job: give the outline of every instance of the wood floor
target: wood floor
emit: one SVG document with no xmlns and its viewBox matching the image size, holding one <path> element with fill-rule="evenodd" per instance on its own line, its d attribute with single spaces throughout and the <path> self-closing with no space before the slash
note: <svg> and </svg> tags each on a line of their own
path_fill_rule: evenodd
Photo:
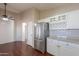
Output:
<svg viewBox="0 0 79 59">
<path fill-rule="evenodd" d="M 24 42 L 19 41 L 17 42 L 13 42 L 4 44 L 0 44 L 0 56 L 52 56 L 50 54 L 46 53 L 43 54 L 39 51 L 38 51 L 30 46 L 24 43 Z"/>
</svg>

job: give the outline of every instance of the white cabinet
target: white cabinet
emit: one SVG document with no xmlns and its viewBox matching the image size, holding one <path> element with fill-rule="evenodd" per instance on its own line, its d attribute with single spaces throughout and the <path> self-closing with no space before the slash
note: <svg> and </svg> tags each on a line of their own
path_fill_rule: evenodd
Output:
<svg viewBox="0 0 79 59">
<path fill-rule="evenodd" d="M 57 41 L 58 44 L 57 45 L 58 52 L 57 56 L 63 56 L 65 52 L 62 48 L 63 45 L 64 47 L 66 43 L 65 42 Z"/>
<path fill-rule="evenodd" d="M 58 42 L 59 41 L 51 39 L 47 39 L 47 52 L 53 55 L 59 55 L 60 54 L 60 50 L 59 52 L 60 49 L 60 45 L 59 47 Z"/>
<path fill-rule="evenodd" d="M 69 29 L 79 29 L 79 11 L 72 11 L 74 12 L 69 12 L 68 14 L 67 27 Z"/>
<path fill-rule="evenodd" d="M 49 26 L 50 30 L 55 29 L 66 29 L 67 27 L 67 14 L 65 14 L 67 13 L 63 14 L 51 17 L 50 19 Z"/>
<path fill-rule="evenodd" d="M 56 16 L 50 17 L 50 23 L 49 21 L 50 26 L 49 24 L 50 30 L 55 29 L 79 29 L 79 9 L 78 11 L 66 12 L 68 13 L 61 14 Z"/>
<path fill-rule="evenodd" d="M 79 45 L 70 43 L 69 46 L 71 46 L 67 49 L 69 49 L 69 53 L 71 54 L 68 55 L 79 56 L 79 50 L 78 52 L 79 48 Z"/>
<path fill-rule="evenodd" d="M 65 42 L 61 42 L 60 45 L 61 43 L 60 47 L 61 45 L 60 50 L 60 54 L 58 55 L 63 56 L 79 56 L 79 51 L 78 53 L 79 47 L 79 45 L 71 43 Z"/>
<path fill-rule="evenodd" d="M 49 40 L 48 38 L 47 43 L 47 52 L 51 53 L 49 54 L 57 55 L 57 41 L 51 39 Z"/>
<path fill-rule="evenodd" d="M 49 26 L 50 30 L 55 29 L 79 29 L 79 10 L 75 11 L 73 11 L 62 14 L 50 17 L 43 19 L 41 19 L 37 22 L 49 22 Z"/>
<path fill-rule="evenodd" d="M 62 56 L 66 56 L 75 55 L 72 53 L 74 52 L 70 50 L 74 48 L 70 48 L 72 47 L 68 42 L 58 41 L 58 45 L 60 46 L 60 48 L 59 52 L 61 52 L 57 55 Z"/>
<path fill-rule="evenodd" d="M 79 45 L 77 44 L 67 42 L 55 40 L 51 39 L 47 39 L 47 52 L 53 55 L 60 56 L 79 56 L 79 51 L 78 53 L 79 47 Z"/>
</svg>

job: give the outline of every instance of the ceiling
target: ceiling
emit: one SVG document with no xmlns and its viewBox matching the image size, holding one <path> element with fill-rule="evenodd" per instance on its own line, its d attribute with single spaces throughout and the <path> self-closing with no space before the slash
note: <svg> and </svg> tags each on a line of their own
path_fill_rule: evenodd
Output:
<svg viewBox="0 0 79 59">
<path fill-rule="evenodd" d="M 41 11 L 53 8 L 61 7 L 62 6 L 75 5 L 79 5 L 79 4 L 74 4 L 62 3 L 8 3 L 7 6 L 7 10 L 17 13 L 19 13 L 30 8 L 36 8 Z M 4 8 L 4 6 L 1 2 L 0 4 L 0 8 Z"/>
</svg>

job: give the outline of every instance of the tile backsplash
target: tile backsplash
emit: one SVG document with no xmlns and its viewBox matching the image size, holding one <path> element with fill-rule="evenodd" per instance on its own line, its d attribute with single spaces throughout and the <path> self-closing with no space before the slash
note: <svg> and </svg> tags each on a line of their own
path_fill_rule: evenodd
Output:
<svg viewBox="0 0 79 59">
<path fill-rule="evenodd" d="M 59 29 L 55 30 L 51 30 L 49 31 L 49 35 L 50 37 L 55 36 L 61 36 L 74 37 L 79 37 L 79 29 Z"/>
</svg>

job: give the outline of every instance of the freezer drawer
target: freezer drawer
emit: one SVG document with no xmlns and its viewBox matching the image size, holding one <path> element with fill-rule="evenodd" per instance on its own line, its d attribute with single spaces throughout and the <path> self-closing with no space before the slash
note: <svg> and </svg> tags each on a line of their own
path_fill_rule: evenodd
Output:
<svg viewBox="0 0 79 59">
<path fill-rule="evenodd" d="M 43 40 L 34 40 L 34 48 L 42 52 L 43 53 L 44 53 L 46 49 L 45 45 L 45 41 Z"/>
</svg>

